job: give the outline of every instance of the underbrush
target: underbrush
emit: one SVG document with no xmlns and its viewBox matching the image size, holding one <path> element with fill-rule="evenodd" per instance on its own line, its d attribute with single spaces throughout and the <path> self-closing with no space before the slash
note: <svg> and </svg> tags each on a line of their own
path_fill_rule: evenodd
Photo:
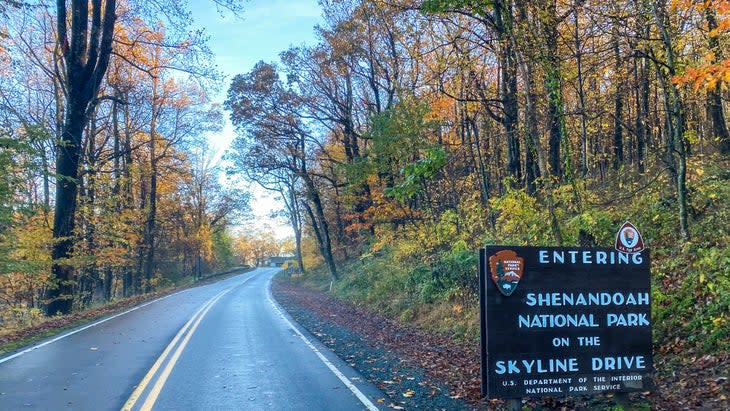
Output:
<svg viewBox="0 0 730 411">
<path fill-rule="evenodd" d="M 683 242 L 678 235 L 678 220 L 674 195 L 661 174 L 643 181 L 622 181 L 603 187 L 583 188 L 578 197 L 573 190 L 581 184 L 560 186 L 554 190 L 555 214 L 564 246 L 575 246 L 587 237 L 595 246 L 612 247 L 618 228 L 628 219 L 640 228 L 651 254 L 652 266 L 653 325 L 655 345 L 658 353 L 690 351 L 696 355 L 730 350 L 730 323 L 726 315 L 730 310 L 730 174 L 724 166 L 707 165 L 700 160 L 690 164 L 688 184 L 690 194 L 691 240 Z M 478 342 L 479 324 L 478 305 L 477 249 L 485 244 L 556 245 L 547 207 L 521 190 L 508 190 L 502 197 L 493 199 L 486 208 L 467 198 L 457 211 L 448 211 L 433 223 L 392 230 L 381 228 L 361 256 L 340 266 L 340 280 L 332 283 L 323 270 L 312 270 L 297 280 L 311 287 L 330 291 L 339 298 L 361 304 L 386 315 L 437 333 L 444 333 L 464 342 Z M 485 227 L 486 216 L 493 216 L 495 227 Z"/>
<path fill-rule="evenodd" d="M 654 251 L 652 272 L 653 284 L 655 342 L 666 342 L 675 351 L 695 347 L 700 353 L 730 350 L 730 322 L 727 317 L 730 310 L 730 172 L 725 169 L 705 169 L 698 166 L 694 170 L 691 188 L 691 212 L 693 216 L 692 236 L 691 241 L 683 243 L 677 242 L 665 224 L 659 224 L 661 238 L 666 240 L 657 244 Z M 653 219 L 663 222 L 667 204 L 662 202 L 651 209 Z M 662 350 L 671 349 L 666 345 Z"/>
</svg>

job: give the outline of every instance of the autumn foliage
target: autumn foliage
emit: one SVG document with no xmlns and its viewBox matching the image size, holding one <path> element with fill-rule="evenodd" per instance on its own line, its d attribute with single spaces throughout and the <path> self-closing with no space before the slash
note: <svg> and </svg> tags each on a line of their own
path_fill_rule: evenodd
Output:
<svg viewBox="0 0 730 411">
<path fill-rule="evenodd" d="M 205 89 L 214 86 L 220 77 L 208 63 L 194 61 L 208 53 L 200 33 L 190 30 L 174 11 L 158 15 L 154 6 L 131 1 L 92 1 L 82 10 L 83 2 L 58 2 L 52 7 L 37 7 L 25 2 L 3 2 L 0 19 L 0 71 L 3 79 L 0 88 L 0 318 L 2 330 L 34 323 L 47 311 L 50 315 L 98 305 L 177 284 L 184 284 L 213 271 L 239 264 L 233 252 L 233 240 L 228 228 L 236 216 L 248 212 L 248 196 L 220 184 L 217 154 L 207 148 L 206 135 L 219 129 L 222 115 L 219 106 L 212 104 Z M 86 14 L 89 20 L 85 26 L 81 21 Z"/>
<path fill-rule="evenodd" d="M 611 246 L 623 221 L 630 220 L 640 228 L 652 251 L 657 345 L 679 338 L 698 352 L 729 349 L 728 323 L 721 313 L 728 308 L 728 157 L 730 146 L 727 123 L 728 91 L 728 7 L 725 1 L 422 1 L 322 1 L 327 19 L 318 29 L 319 43 L 283 51 L 279 62 L 262 62 L 233 79 L 225 104 L 239 135 L 231 147 L 231 171 L 244 174 L 287 199 L 287 215 L 301 240 L 299 260 L 324 264 L 301 281 L 409 322 L 469 341 L 476 336 L 477 283 L 475 250 L 485 244 Z"/>
</svg>

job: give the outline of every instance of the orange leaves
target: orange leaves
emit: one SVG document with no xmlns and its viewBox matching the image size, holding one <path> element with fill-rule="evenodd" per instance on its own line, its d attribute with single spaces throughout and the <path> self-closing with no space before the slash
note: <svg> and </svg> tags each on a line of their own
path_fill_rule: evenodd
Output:
<svg viewBox="0 0 730 411">
<path fill-rule="evenodd" d="M 723 48 L 720 37 L 727 35 L 730 30 L 730 2 L 726 0 L 707 0 L 703 1 L 681 0 L 674 0 L 672 4 L 673 10 L 693 10 L 706 24 L 706 34 L 709 47 L 705 53 L 695 62 L 691 63 L 693 67 L 686 68 L 685 73 L 674 77 L 672 81 L 679 85 L 692 85 L 695 90 L 709 90 L 714 89 L 719 85 L 730 81 L 730 60 L 723 53 Z"/>
<path fill-rule="evenodd" d="M 714 10 L 717 14 L 726 16 L 730 15 L 730 3 L 726 0 L 672 0 L 670 4 L 670 8 L 672 11 L 683 10 L 689 10 L 694 8 L 700 11 L 710 10 Z"/>
<path fill-rule="evenodd" d="M 680 85 L 685 84 L 691 84 L 697 90 L 703 89 L 706 90 L 714 89 L 718 83 L 723 84 L 730 82 L 730 59 L 726 59 L 718 64 L 711 64 L 693 68 L 688 68 L 684 74 L 673 77 L 673 82 Z"/>
<path fill-rule="evenodd" d="M 454 106 L 456 105 L 454 100 L 444 95 L 438 95 L 430 103 L 430 111 L 425 115 L 424 120 L 429 121 L 439 121 L 453 119 L 455 111 Z"/>
<path fill-rule="evenodd" d="M 363 212 L 363 218 L 376 224 L 381 223 L 403 223 L 409 219 L 412 219 L 417 211 L 412 210 L 402 205 L 396 201 L 385 196 L 382 191 L 378 189 L 372 193 L 373 197 L 373 205 Z"/>
</svg>

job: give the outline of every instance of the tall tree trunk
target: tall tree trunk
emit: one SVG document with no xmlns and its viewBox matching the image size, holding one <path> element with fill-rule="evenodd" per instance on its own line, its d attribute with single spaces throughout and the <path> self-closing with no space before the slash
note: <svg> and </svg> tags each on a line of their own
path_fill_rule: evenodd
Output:
<svg viewBox="0 0 730 411">
<path fill-rule="evenodd" d="M 121 141 L 119 127 L 119 105 L 120 93 L 115 86 L 113 94 L 111 119 L 112 123 L 113 153 L 113 180 L 112 195 L 115 201 L 114 211 L 118 217 L 122 213 L 124 203 L 120 197 L 122 188 L 121 151 Z M 104 270 L 103 287 L 103 292 L 104 300 L 108 302 L 112 300 L 112 291 L 114 270 L 110 265 Z M 114 247 L 115 245 L 112 241 L 108 241 L 108 247 Z"/>
<path fill-rule="evenodd" d="M 61 141 L 57 145 L 56 173 L 58 177 L 56 183 L 56 199 L 53 232 L 54 244 L 52 250 L 52 274 L 55 284 L 48 289 L 46 297 L 48 304 L 45 312 L 49 315 L 70 313 L 72 307 L 73 299 L 74 266 L 67 260 L 71 257 L 75 241 L 74 235 L 77 200 L 77 191 L 78 173 L 81 151 L 81 138 L 85 121 L 85 106 L 69 99 L 65 123 Z"/>
<path fill-rule="evenodd" d="M 305 271 L 303 260 L 302 247 L 302 231 L 301 212 L 299 208 L 299 200 L 296 195 L 295 186 L 294 182 L 290 182 L 292 183 L 285 188 L 286 192 L 282 193 L 285 200 L 285 203 L 289 213 L 290 223 L 294 232 L 296 253 L 297 263 L 298 261 L 298 267 L 301 272 Z"/>
<path fill-rule="evenodd" d="M 541 180 L 545 191 L 545 197 L 550 217 L 550 226 L 555 242 L 559 245 L 563 244 L 562 235 L 555 211 L 555 204 L 553 196 L 553 187 L 543 149 L 540 143 L 536 105 L 537 95 L 534 90 L 536 81 L 532 66 L 522 59 L 520 66 L 522 74 L 525 79 L 526 93 L 526 110 L 528 130 L 529 144 L 530 148 L 534 149 L 537 160 L 537 164 L 539 176 L 548 177 Z"/>
<path fill-rule="evenodd" d="M 96 150 L 97 117 L 96 108 L 96 104 L 92 104 L 92 108 L 90 124 L 87 134 L 88 149 L 87 152 L 87 163 L 85 199 L 88 211 L 87 211 L 85 232 L 87 253 L 91 260 L 86 270 L 85 276 L 89 284 L 87 288 L 88 294 L 84 296 L 83 303 L 85 307 L 89 306 L 93 300 L 93 294 L 98 285 L 98 267 L 95 260 L 97 244 L 96 241 L 95 207 L 96 197 L 96 169 L 97 165 Z"/>
<path fill-rule="evenodd" d="M 668 108 L 667 113 L 669 130 L 667 132 L 669 139 L 669 148 L 672 158 L 676 157 L 677 165 L 676 174 L 679 226 L 680 235 L 685 241 L 690 239 L 687 203 L 687 189 L 686 185 L 687 159 L 686 143 L 684 134 L 685 128 L 685 108 L 680 93 L 676 86 L 671 80 L 676 74 L 676 60 L 671 37 L 669 32 L 665 1 L 659 0 L 653 0 L 652 9 L 662 41 L 667 60 L 665 66 L 657 69 L 664 90 L 666 103 Z"/>
<path fill-rule="evenodd" d="M 613 131 L 613 139 L 614 157 L 613 166 L 614 170 L 618 170 L 624 165 L 624 144 L 622 119 L 623 115 L 623 86 L 624 80 L 623 76 L 622 61 L 620 51 L 618 27 L 618 20 L 613 18 L 613 23 L 611 40 L 614 57 L 614 79 L 616 86 L 614 98 Z"/>
<path fill-rule="evenodd" d="M 92 0 L 92 18 L 89 20 L 89 1 L 72 1 L 70 27 L 66 1 L 58 0 L 57 5 L 57 40 L 62 50 L 65 67 L 66 113 L 61 137 L 57 145 L 56 178 L 56 196 L 53 235 L 54 243 L 52 250 L 52 279 L 55 284 L 46 291 L 46 314 L 69 313 L 73 305 L 73 296 L 74 266 L 69 262 L 75 242 L 74 234 L 77 203 L 77 183 L 80 160 L 83 147 L 82 136 L 89 105 L 98 92 L 109 62 L 114 28 L 116 0 Z"/>
<path fill-rule="evenodd" d="M 137 241 L 137 265 L 135 274 L 133 277 L 133 292 L 140 295 L 143 291 L 143 282 L 146 257 L 147 224 L 145 219 L 140 238 Z M 140 178 L 139 201 L 139 210 L 143 212 L 148 209 L 149 191 L 149 177 L 145 175 L 145 172 L 140 172 Z"/>
<path fill-rule="evenodd" d="M 712 121 L 713 137 L 719 140 L 721 154 L 726 155 L 730 155 L 730 135 L 725 120 L 721 94 L 722 90 L 720 81 L 714 87 L 707 91 L 707 106 Z M 714 54 L 713 64 L 719 64 L 723 59 L 723 54 L 719 43 L 719 39 L 717 35 L 713 35 L 709 37 L 709 48 Z M 715 12 L 711 7 L 707 7 L 705 13 L 706 20 L 708 25 L 708 30 L 712 31 L 717 29 L 718 25 Z"/>
<path fill-rule="evenodd" d="M 316 222 L 319 227 L 319 234 L 317 237 L 323 257 L 327 266 L 333 281 L 338 280 L 338 275 L 335 262 L 333 255 L 331 239 L 328 224 L 325 217 L 323 205 L 319 194 L 310 175 L 307 174 L 305 169 L 301 176 L 305 184 L 307 196 L 314 210 L 309 210 L 312 219 Z"/>
<path fill-rule="evenodd" d="M 152 108 L 153 112 L 150 125 L 150 139 L 149 144 L 150 166 L 149 197 L 146 224 L 145 222 L 144 239 L 146 255 L 145 257 L 144 278 L 145 282 L 144 291 L 146 293 L 151 291 L 151 281 L 154 275 L 156 228 L 157 204 L 157 188 L 158 160 L 156 147 L 157 143 L 157 118 L 158 114 L 157 101 L 157 82 L 154 81 L 153 89 Z"/>
<path fill-rule="evenodd" d="M 640 50 L 640 54 L 644 54 L 644 57 L 638 57 L 634 59 L 634 79 L 636 86 L 636 121 L 635 125 L 636 131 L 636 161 L 637 171 L 642 175 L 645 171 L 646 144 L 648 140 L 649 122 L 649 101 L 650 95 L 648 69 L 649 60 L 646 56 L 646 50 Z M 639 25 L 639 30 L 646 26 L 646 19 L 641 19 L 644 23 Z"/>
<path fill-rule="evenodd" d="M 574 35 L 576 58 L 576 64 L 578 87 L 578 101 L 580 114 L 581 136 L 581 174 L 583 177 L 587 176 L 589 170 L 588 153 L 588 145 L 589 145 L 587 129 L 587 112 L 585 100 L 585 87 L 583 75 L 582 60 L 583 55 L 581 38 L 579 28 L 578 7 L 575 7 L 574 16 Z"/>
<path fill-rule="evenodd" d="M 470 130 L 469 132 L 473 137 L 475 149 L 475 153 L 478 171 L 481 197 L 480 197 L 483 205 L 489 207 L 490 192 L 491 186 L 490 179 L 484 159 L 484 150 L 482 146 L 480 129 L 477 123 L 476 114 L 473 118 L 468 115 L 466 119 L 467 123 L 466 127 Z"/>
<path fill-rule="evenodd" d="M 517 62 L 515 51 L 512 46 L 513 28 L 513 18 L 512 3 L 508 1 L 494 1 L 494 20 L 499 42 L 500 84 L 500 94 L 503 106 L 502 125 L 504 129 L 506 140 L 508 162 L 507 167 L 508 175 L 513 179 L 512 184 L 518 186 L 522 181 L 521 151 L 518 130 L 518 123 L 519 115 L 518 111 Z"/>
<path fill-rule="evenodd" d="M 526 161 L 528 169 L 528 186 L 530 185 L 537 189 L 537 182 L 540 177 L 548 177 L 549 173 L 546 167 L 544 152 L 540 143 L 540 133 L 538 125 L 538 119 L 535 104 L 537 97 L 534 90 L 535 81 L 532 66 L 527 64 L 523 61 L 520 65 L 525 79 L 527 137 L 528 145 L 528 153 L 531 153 L 529 157 L 530 161 Z"/>
<path fill-rule="evenodd" d="M 549 161 L 552 175 L 561 180 L 564 178 L 563 169 L 563 163 L 561 159 L 561 148 L 566 137 L 564 133 L 564 111 L 562 98 L 560 66 L 558 51 L 558 37 L 556 7 L 555 0 L 548 0 L 542 18 L 543 30 L 542 34 L 545 42 L 545 53 L 543 59 L 545 70 L 545 87 L 547 94 L 549 129 Z"/>
<path fill-rule="evenodd" d="M 121 171 L 122 179 L 122 194 L 123 208 L 127 210 L 134 210 L 134 197 L 131 168 L 133 163 L 132 150 L 132 132 L 131 115 L 128 102 L 129 100 L 129 94 L 126 92 L 123 93 L 125 103 L 123 112 L 124 116 L 123 151 L 122 159 L 123 163 Z M 123 279 L 123 296 L 128 297 L 139 291 L 134 287 L 136 286 L 135 275 L 135 267 L 131 264 L 125 268 Z M 131 262 L 134 254 L 133 244 L 127 244 L 127 254 Z M 124 221 L 129 225 L 132 221 Z"/>
</svg>

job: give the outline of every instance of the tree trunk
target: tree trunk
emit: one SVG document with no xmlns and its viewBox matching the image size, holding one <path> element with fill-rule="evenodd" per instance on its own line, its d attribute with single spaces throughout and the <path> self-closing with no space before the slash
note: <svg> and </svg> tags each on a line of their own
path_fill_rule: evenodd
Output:
<svg viewBox="0 0 730 411">
<path fill-rule="evenodd" d="M 132 152 L 132 137 L 131 116 L 128 103 L 124 105 L 124 128 L 123 153 L 122 157 L 123 163 L 121 171 L 122 175 L 122 194 L 123 208 L 131 211 L 134 207 L 134 198 L 131 169 L 133 161 Z M 135 266 L 131 265 L 125 268 L 123 279 L 123 296 L 128 297 L 139 291 L 136 289 L 135 272 Z M 131 243 L 127 245 L 127 254 L 131 261 L 134 253 L 133 246 Z M 128 102 L 128 93 L 123 93 L 125 102 Z M 124 221 L 129 225 L 132 221 Z"/>
<path fill-rule="evenodd" d="M 623 81 L 622 64 L 620 50 L 618 28 L 618 21 L 614 18 L 611 39 L 614 56 L 614 79 L 616 86 L 614 99 L 613 132 L 613 139 L 614 157 L 613 166 L 614 170 L 618 170 L 624 165 L 624 145 L 622 120 L 623 114 Z"/>
<path fill-rule="evenodd" d="M 484 151 L 482 147 L 480 130 L 478 126 L 476 118 L 467 116 L 467 126 L 471 131 L 474 142 L 476 159 L 478 171 L 482 204 L 489 207 L 490 191 L 491 185 L 489 176 L 484 159 Z"/>
<path fill-rule="evenodd" d="M 83 300 L 84 307 L 88 307 L 93 300 L 93 294 L 96 288 L 101 288 L 98 283 L 99 279 L 98 272 L 98 267 L 95 260 L 97 244 L 96 241 L 95 206 L 96 198 L 96 170 L 97 164 L 96 153 L 96 105 L 92 104 L 91 120 L 87 135 L 88 148 L 87 153 L 87 164 L 85 199 L 88 210 L 88 214 L 86 217 L 86 228 L 85 232 L 87 253 L 91 260 L 86 270 L 86 277 L 89 282 L 88 293 Z"/>
<path fill-rule="evenodd" d="M 329 230 L 320 196 L 310 176 L 304 171 L 302 178 L 304 182 L 308 198 L 314 207 L 314 210 L 310 210 L 311 218 L 318 223 L 320 234 L 316 237 L 320 243 L 320 249 L 333 281 L 338 280 L 338 275 L 332 251 L 332 247 Z"/>
<path fill-rule="evenodd" d="M 730 155 L 730 135 L 725 120 L 721 94 L 722 90 L 720 81 L 716 86 L 707 91 L 707 105 L 712 121 L 713 137 L 719 139 L 720 153 L 726 155 Z M 709 37 L 709 48 L 714 54 L 713 64 L 718 64 L 722 62 L 723 58 L 722 50 L 720 47 L 718 36 L 714 35 Z M 709 31 L 717 29 L 718 25 L 714 10 L 710 7 L 707 7 L 705 13 Z"/>
<path fill-rule="evenodd" d="M 517 62 L 515 55 L 515 50 L 511 47 L 513 32 L 513 15 L 511 2 L 494 1 L 494 17 L 495 27 L 499 41 L 500 87 L 500 92 L 504 113 L 501 117 L 506 139 L 508 163 L 507 167 L 508 175 L 513 178 L 512 185 L 517 187 L 522 181 L 521 152 L 518 131 L 518 123 L 519 115 L 518 111 Z"/>
<path fill-rule="evenodd" d="M 52 251 L 52 273 L 55 283 L 47 292 L 46 299 L 48 303 L 46 310 L 47 315 L 64 314 L 71 312 L 73 300 L 74 267 L 68 260 L 71 256 L 75 242 L 74 235 L 77 200 L 77 189 L 78 173 L 81 151 L 81 138 L 85 121 L 85 107 L 75 101 L 69 101 L 62 138 L 57 147 L 56 171 L 57 175 L 56 188 L 56 199 L 53 232 L 54 243 Z"/>
<path fill-rule="evenodd" d="M 555 0 L 549 0 L 543 21 L 543 37 L 546 43 L 545 55 L 543 59 L 545 68 L 545 88 L 547 92 L 549 128 L 549 161 L 552 175 L 563 181 L 563 163 L 561 159 L 561 147 L 566 136 L 563 131 L 564 125 L 564 113 L 561 88 L 561 81 L 558 51 L 558 40 L 559 36 L 557 28 L 555 4 Z"/>
<path fill-rule="evenodd" d="M 634 77 L 636 85 L 636 146 L 636 161 L 637 171 L 642 175 L 645 171 L 646 143 L 648 139 L 649 117 L 649 94 L 648 59 L 645 57 L 634 59 Z"/>
<path fill-rule="evenodd" d="M 578 87 L 578 98 L 581 126 L 581 176 L 586 177 L 589 171 L 588 154 L 588 143 L 589 145 L 587 130 L 587 110 L 586 110 L 583 72 L 582 65 L 582 44 L 579 31 L 578 10 L 576 6 L 574 13 L 574 35 L 576 54 L 576 64 Z"/>
<path fill-rule="evenodd" d="M 157 184 L 158 162 L 156 151 L 156 115 L 153 114 L 153 118 L 151 126 L 149 147 L 150 153 L 150 183 L 148 196 L 149 200 L 147 216 L 144 233 L 144 241 L 146 254 L 145 258 L 144 277 L 145 282 L 144 287 L 144 292 L 147 293 L 151 291 L 151 283 L 154 273 L 155 251 L 156 229 L 157 195 Z"/>
<path fill-rule="evenodd" d="M 292 220 L 292 227 L 294 231 L 295 239 L 296 255 L 298 266 L 300 272 L 304 272 L 305 268 L 303 260 L 302 245 L 302 238 L 301 215 L 299 209 L 298 203 L 298 199 L 296 199 L 294 194 L 290 192 L 291 196 L 291 201 L 294 206 L 292 210 L 294 214 L 293 213 Z"/>
<path fill-rule="evenodd" d="M 664 89 L 667 111 L 668 127 L 667 134 L 669 139 L 667 148 L 673 161 L 676 155 L 676 179 L 679 225 L 680 236 L 685 240 L 690 240 L 687 201 L 686 173 L 687 169 L 686 164 L 687 156 L 686 143 L 684 134 L 685 126 L 685 108 L 680 94 L 675 84 L 670 81 L 676 74 L 676 61 L 672 42 L 667 25 L 666 4 L 660 0 L 653 0 L 652 9 L 665 51 L 667 58 L 666 64 L 657 70 L 662 85 Z"/>
<path fill-rule="evenodd" d="M 543 149 L 540 143 L 538 125 L 537 114 L 535 104 L 537 97 L 534 88 L 535 81 L 532 66 L 523 60 L 520 65 L 522 73 L 525 78 L 526 92 L 526 107 L 527 113 L 528 133 L 530 144 L 535 151 L 539 175 L 548 177 L 549 173 Z M 546 178 L 542 180 L 542 184 L 545 190 L 545 197 L 547 204 L 550 217 L 550 226 L 556 244 L 563 245 L 562 235 L 555 211 L 555 204 L 553 196 L 553 188 L 551 178 Z"/>
<path fill-rule="evenodd" d="M 71 257 L 75 242 L 74 233 L 77 202 L 77 181 L 82 147 L 82 136 L 89 104 L 98 92 L 109 62 L 115 19 L 116 0 L 92 0 L 92 29 L 89 31 L 89 4 L 86 0 L 72 2 L 70 28 L 66 1 L 57 1 L 57 40 L 62 51 L 66 70 L 65 86 L 67 105 L 62 134 L 57 146 L 56 175 L 56 197 L 53 234 L 54 244 L 52 248 L 52 280 L 54 285 L 46 291 L 46 314 L 51 315 L 70 312 L 73 305 L 73 296 L 74 266 L 67 260 Z"/>
</svg>

